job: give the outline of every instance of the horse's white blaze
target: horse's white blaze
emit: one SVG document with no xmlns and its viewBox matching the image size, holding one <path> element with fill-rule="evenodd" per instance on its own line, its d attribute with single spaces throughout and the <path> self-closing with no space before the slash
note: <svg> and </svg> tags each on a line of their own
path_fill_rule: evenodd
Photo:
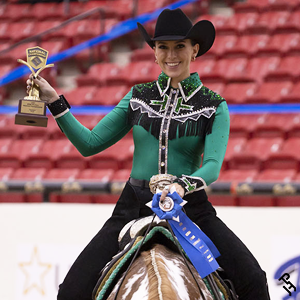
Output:
<svg viewBox="0 0 300 300">
<path fill-rule="evenodd" d="M 156 261 L 155 255 L 156 257 L 155 249 L 151 249 L 150 253 L 151 253 L 152 264 L 158 281 L 158 287 L 157 285 L 158 290 L 159 300 L 163 300 L 162 294 L 161 287 L 162 280 L 160 275 Z"/>
</svg>

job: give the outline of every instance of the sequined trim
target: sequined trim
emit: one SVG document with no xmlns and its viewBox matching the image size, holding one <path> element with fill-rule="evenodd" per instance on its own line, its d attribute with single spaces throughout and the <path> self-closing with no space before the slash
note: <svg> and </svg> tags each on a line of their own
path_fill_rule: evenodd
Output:
<svg viewBox="0 0 300 300">
<path fill-rule="evenodd" d="M 189 194 L 203 189 L 207 187 L 206 183 L 203 178 L 199 177 L 195 177 L 186 175 L 183 174 L 183 175 L 174 181 L 174 182 L 179 181 L 184 184 L 185 190 L 185 194 Z"/>
</svg>

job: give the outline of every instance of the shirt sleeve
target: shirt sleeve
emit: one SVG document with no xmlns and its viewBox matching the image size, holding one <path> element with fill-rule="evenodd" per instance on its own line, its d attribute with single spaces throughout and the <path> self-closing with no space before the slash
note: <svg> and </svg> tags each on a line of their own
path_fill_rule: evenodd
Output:
<svg viewBox="0 0 300 300">
<path fill-rule="evenodd" d="M 58 118 L 56 120 L 62 130 L 67 137 L 83 156 L 91 156 L 104 150 L 117 142 L 129 132 L 132 126 L 127 123 L 127 118 L 129 102 L 132 96 L 132 89 L 119 103 L 110 113 L 108 113 L 91 131 L 83 125 L 74 117 L 70 111 Z"/>
<path fill-rule="evenodd" d="M 195 191 L 203 189 L 213 182 L 217 180 L 224 158 L 227 146 L 229 135 L 230 124 L 230 120 L 228 108 L 227 104 L 224 100 L 218 107 L 216 112 L 211 134 L 206 135 L 204 149 L 202 165 L 197 171 L 190 175 L 183 175 L 179 178 L 178 178 L 177 182 L 182 185 L 185 189 L 186 194 L 191 193 Z"/>
</svg>

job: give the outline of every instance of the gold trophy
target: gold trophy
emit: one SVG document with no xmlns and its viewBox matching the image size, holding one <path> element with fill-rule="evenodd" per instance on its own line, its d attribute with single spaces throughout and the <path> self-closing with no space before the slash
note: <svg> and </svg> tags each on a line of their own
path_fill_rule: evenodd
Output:
<svg viewBox="0 0 300 300">
<path fill-rule="evenodd" d="M 39 86 L 32 82 L 32 86 L 29 92 L 29 95 L 20 100 L 19 101 L 18 112 L 15 116 L 15 124 L 22 125 L 34 126 L 43 127 L 47 127 L 48 119 L 46 115 L 46 102 L 42 101 L 39 97 Z M 46 65 L 48 55 L 48 51 L 37 46 L 30 48 L 26 49 L 27 58 L 27 62 L 21 59 L 17 61 L 29 67 L 34 77 L 37 77 L 42 70 L 49 67 L 53 67 L 55 64 L 50 64 Z M 34 69 L 38 71 L 36 73 Z"/>
</svg>

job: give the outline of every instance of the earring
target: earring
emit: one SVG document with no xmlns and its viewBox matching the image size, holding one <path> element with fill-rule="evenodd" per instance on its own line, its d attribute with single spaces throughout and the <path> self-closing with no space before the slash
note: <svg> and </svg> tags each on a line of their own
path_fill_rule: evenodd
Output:
<svg viewBox="0 0 300 300">
<path fill-rule="evenodd" d="M 155 58 L 155 63 L 158 64 L 157 58 L 156 60 Z"/>
<path fill-rule="evenodd" d="M 196 56 L 195 55 L 192 59 L 192 61 L 195 61 L 196 60 Z"/>
</svg>

